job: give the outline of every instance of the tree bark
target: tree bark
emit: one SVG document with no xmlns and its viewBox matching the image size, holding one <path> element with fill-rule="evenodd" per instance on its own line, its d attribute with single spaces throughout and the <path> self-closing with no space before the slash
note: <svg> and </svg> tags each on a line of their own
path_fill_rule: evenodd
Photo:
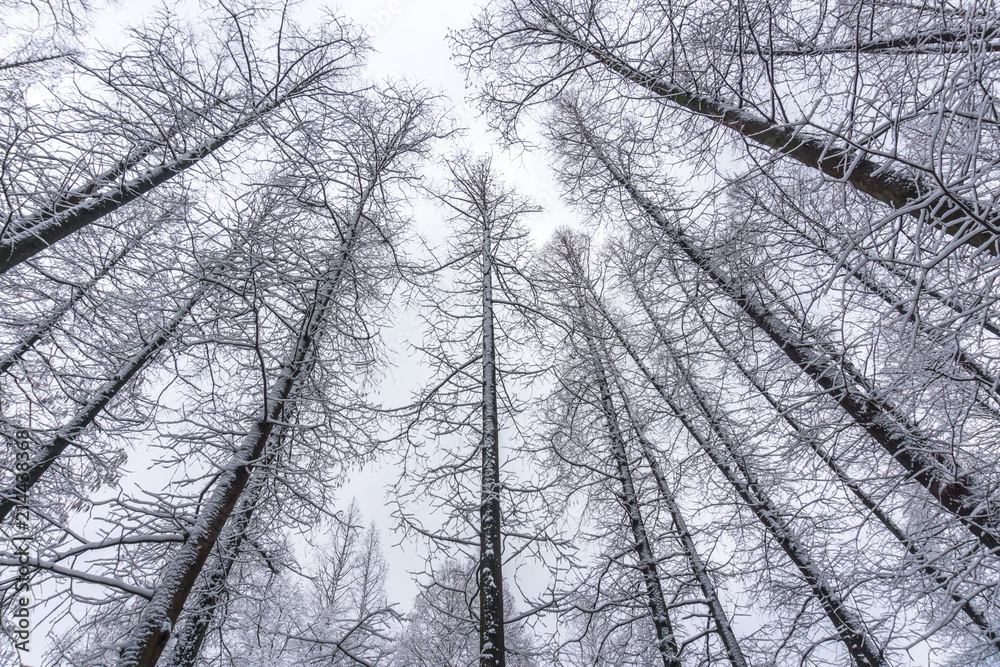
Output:
<svg viewBox="0 0 1000 667">
<path fill-rule="evenodd" d="M 748 664 L 709 575 L 653 451 L 652 446 L 639 428 L 626 396 L 621 392 L 623 407 L 637 437 L 644 457 L 653 474 L 661 500 L 666 504 L 672 518 L 677 536 L 693 573 L 701 588 L 711 615 L 732 667 L 748 667 Z M 593 306 L 604 320 L 607 315 L 592 283 L 586 273 L 578 251 L 563 235 L 556 240 L 562 244 L 562 252 L 573 276 L 577 305 L 582 317 L 587 317 L 589 299 L 593 300 Z M 594 357 L 598 368 L 595 374 L 603 396 L 607 396 L 605 415 L 613 444 L 616 432 L 621 442 L 620 428 L 611 405 L 611 394 L 605 370 L 598 357 Z M 664 661 L 679 659 L 677 646 L 671 628 L 669 644 L 660 639 L 659 644 Z M 623 441 L 620 450 L 621 458 L 613 452 L 619 465 L 625 496 L 629 497 L 628 488 L 632 486 L 630 468 L 621 469 L 621 461 L 627 462 Z M 584 322 L 582 330 L 594 355 L 594 347 L 599 345 L 603 348 L 603 341 L 592 337 L 592 326 Z M 629 508 L 629 516 L 639 515 L 642 535 L 634 535 L 637 546 L 645 534 L 637 502 L 634 508 Z M 656 591 L 647 586 L 651 610 L 656 613 Z M 650 557 L 648 562 L 656 564 L 656 560 Z M 657 586 L 660 580 L 654 570 Z M 670 628 L 668 615 L 666 629 Z M 663 652 L 672 647 L 672 653 Z M 608 358 L 606 349 L 602 357 Z M 658 599 L 662 600 L 661 588 Z M 662 607 L 666 613 L 665 602 Z"/>
<path fill-rule="evenodd" d="M 679 649 L 669 616 L 669 609 L 665 599 L 658 571 L 658 562 L 647 533 L 629 461 L 608 380 L 592 340 L 587 333 L 591 362 L 600 396 L 601 408 L 608 432 L 608 438 L 611 454 L 617 468 L 617 477 L 622 486 L 621 500 L 626 513 L 638 562 L 638 567 L 645 585 L 650 616 L 655 630 L 657 650 L 665 667 L 680 667 Z"/>
<path fill-rule="evenodd" d="M 229 531 L 228 538 L 220 548 L 218 562 L 202 578 L 201 592 L 185 623 L 177 633 L 173 650 L 167 663 L 167 667 L 195 667 L 210 626 L 217 614 L 218 606 L 221 602 L 225 589 L 226 582 L 242 548 L 248 526 L 256 508 L 263 486 L 263 481 L 257 478 L 258 483 L 253 486 L 241 503 L 242 507 Z M 275 435 L 280 438 L 280 432 Z"/>
<path fill-rule="evenodd" d="M 479 588 L 480 602 L 480 667 L 504 667 L 506 655 L 504 631 L 504 605 L 503 594 L 501 516 L 500 497 L 501 490 L 500 475 L 496 354 L 494 325 L 492 240 L 490 221 L 483 218 L 482 241 L 482 359 L 483 376 L 482 383 L 482 416 L 480 534 Z"/>
</svg>

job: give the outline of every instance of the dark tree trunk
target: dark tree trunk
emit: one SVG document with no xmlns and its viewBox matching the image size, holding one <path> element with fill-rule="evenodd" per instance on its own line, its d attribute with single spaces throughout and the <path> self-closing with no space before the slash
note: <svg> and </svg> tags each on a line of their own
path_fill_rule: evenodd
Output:
<svg viewBox="0 0 1000 667">
<path fill-rule="evenodd" d="M 482 446 L 479 585 L 480 605 L 480 667 L 504 667 L 506 657 L 504 631 L 504 615 L 500 491 L 500 475 L 496 355 L 494 323 L 492 246 L 489 221 L 484 219 L 482 237 L 482 325 L 483 331 Z"/>
<path fill-rule="evenodd" d="M 811 137 L 796 126 L 783 125 L 717 99 L 696 93 L 641 70 L 605 49 L 580 38 L 555 18 L 550 26 L 539 31 L 591 58 L 622 78 L 650 92 L 659 98 L 734 131 L 748 139 L 819 171 L 833 180 L 850 183 L 857 190 L 900 211 L 919 219 L 926 211 L 930 223 L 964 244 L 1000 256 L 1000 215 L 993 213 L 982 215 L 977 212 L 978 204 L 950 193 L 943 184 L 932 183 L 929 177 L 912 175 L 892 166 L 874 161 L 862 150 L 834 140 Z"/>
</svg>

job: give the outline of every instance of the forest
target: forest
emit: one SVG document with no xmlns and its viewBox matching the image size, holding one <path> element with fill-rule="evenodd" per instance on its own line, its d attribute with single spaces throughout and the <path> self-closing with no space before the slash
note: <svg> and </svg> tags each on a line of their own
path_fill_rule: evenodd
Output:
<svg viewBox="0 0 1000 667">
<path fill-rule="evenodd" d="M 992 0 L 484 0 L 448 25 L 447 48 L 465 93 L 375 71 L 377 21 L 368 25 L 316 0 L 196 0 L 159 4 L 118 0 L 0 0 L 0 474 L 0 667 L 278 667 L 306 665 L 385 667 L 963 667 L 1000 665 L 1000 180 L 1000 7 Z M 549 178 L 559 192 L 544 202 L 521 185 Z M 544 166 L 544 175 L 516 173 L 518 155 Z M 390 0 L 372 16 L 391 16 L 408 0 Z M 398 18 L 394 40 L 421 29 Z"/>
</svg>

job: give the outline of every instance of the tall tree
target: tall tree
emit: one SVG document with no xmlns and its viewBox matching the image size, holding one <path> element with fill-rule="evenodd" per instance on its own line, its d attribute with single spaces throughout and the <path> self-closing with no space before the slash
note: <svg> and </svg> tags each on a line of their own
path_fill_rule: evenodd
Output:
<svg viewBox="0 0 1000 667">
<path fill-rule="evenodd" d="M 312 288 L 303 290 L 305 299 L 298 322 L 291 330 L 292 345 L 286 357 L 265 386 L 259 418 L 216 481 L 186 541 L 172 553 L 152 599 L 143 608 L 138 621 L 121 651 L 120 665 L 153 665 L 164 648 L 176 621 L 206 561 L 262 458 L 269 456 L 280 434 L 297 410 L 304 386 L 317 367 L 320 341 L 327 323 L 338 313 L 338 298 L 351 302 L 351 283 L 365 277 L 355 264 L 366 254 L 373 239 L 390 240 L 391 228 L 379 224 L 392 222 L 379 207 L 391 204 L 382 197 L 394 181 L 406 177 L 406 162 L 432 135 L 425 126 L 428 109 L 421 99 L 389 96 L 359 105 L 354 123 L 357 133 L 344 138 L 357 159 L 346 175 L 350 178 L 347 195 L 351 208 L 344 212 L 332 208 L 333 201 L 322 199 L 328 179 L 308 169 L 319 167 L 317 160 L 304 166 L 302 182 L 281 182 L 279 191 L 288 188 L 326 224 L 333 226 L 335 242 L 325 258 L 320 257 Z M 266 379 L 269 370 L 260 368 Z"/>
<path fill-rule="evenodd" d="M 272 132 L 279 136 L 280 115 L 274 113 L 300 99 L 337 93 L 332 83 L 345 77 L 343 94 L 353 92 L 344 75 L 356 68 L 359 43 L 346 27 L 333 22 L 317 34 L 306 34 L 293 25 L 282 25 L 275 44 L 258 46 L 256 35 L 265 26 L 243 25 L 246 18 L 263 12 L 249 12 L 243 17 L 223 9 L 217 20 L 219 41 L 216 54 L 199 54 L 191 49 L 192 36 L 168 16 L 161 25 L 135 32 L 135 46 L 124 54 L 106 54 L 92 64 L 79 63 L 83 77 L 106 89 L 115 106 L 82 111 L 83 136 L 93 141 L 109 141 L 102 132 L 111 120 L 120 120 L 125 141 L 109 166 L 96 166 L 94 175 L 80 175 L 72 157 L 66 158 L 69 174 L 52 168 L 43 155 L 49 144 L 62 142 L 62 138 L 46 136 L 45 117 L 37 123 L 39 136 L 13 137 L 11 150 L 25 153 L 18 161 L 26 166 L 23 171 L 6 174 L 10 191 L 0 235 L 0 274 L 7 271 L 72 234 L 158 188 L 219 151 L 237 137 L 270 118 Z M 216 71 L 229 71 L 230 77 L 206 78 L 204 60 L 214 61 Z M 255 51 L 254 62 L 244 63 L 240 55 L 246 48 Z M 151 127 L 136 126 L 130 115 L 152 120 Z M 82 146 L 77 149 L 84 161 L 100 163 Z M 55 108 L 50 113 L 56 119 L 62 110 Z M 173 78 L 160 76 L 172 72 Z"/>
<path fill-rule="evenodd" d="M 803 338 L 773 310 L 669 217 L 668 209 L 656 203 L 641 189 L 640 178 L 634 177 L 620 159 L 609 152 L 605 144 L 593 133 L 583 112 L 572 101 L 565 104 L 565 131 L 557 138 L 579 166 L 577 173 L 589 178 L 591 165 L 603 172 L 595 184 L 605 179 L 597 188 L 621 188 L 628 201 L 675 247 L 774 342 L 782 352 L 826 393 L 891 456 L 902 466 L 908 476 L 924 486 L 943 508 L 950 512 L 989 550 L 1000 549 L 1000 536 L 995 519 L 989 515 L 989 490 L 970 472 L 964 470 L 959 462 L 947 454 L 941 444 L 936 445 L 888 399 L 881 397 L 866 378 L 839 352 L 807 325 L 803 328 L 816 342 Z"/>
<path fill-rule="evenodd" d="M 477 518 L 480 645 L 482 667 L 501 667 L 506 664 L 503 574 L 504 554 L 500 433 L 501 405 L 509 415 L 517 409 L 504 399 L 505 382 L 524 374 L 526 369 L 514 370 L 511 349 L 516 343 L 516 328 L 523 325 L 526 308 L 530 308 L 531 294 L 523 273 L 526 232 L 522 220 L 536 209 L 511 189 L 501 184 L 490 160 L 462 156 L 449 163 L 450 189 L 438 197 L 451 214 L 457 228 L 448 255 L 439 262 L 454 275 L 454 286 L 437 287 L 439 296 L 430 297 L 437 317 L 432 323 L 435 342 L 424 350 L 434 361 L 437 376 L 426 394 L 415 405 L 414 422 L 430 423 L 436 437 L 456 431 L 477 438 L 479 496 Z M 465 473 L 471 458 L 461 453 L 452 475 Z M 458 325 L 463 320 L 476 321 L 474 329 Z M 476 365 L 480 373 L 470 371 Z"/>
</svg>

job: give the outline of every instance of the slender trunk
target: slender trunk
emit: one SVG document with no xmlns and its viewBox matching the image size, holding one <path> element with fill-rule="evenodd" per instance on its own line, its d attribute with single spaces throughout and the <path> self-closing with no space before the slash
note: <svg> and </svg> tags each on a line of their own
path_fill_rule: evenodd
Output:
<svg viewBox="0 0 1000 667">
<path fill-rule="evenodd" d="M 149 364 L 156 355 L 173 337 L 180 325 L 204 294 L 206 289 L 203 283 L 152 340 L 124 364 L 94 393 L 83 408 L 57 432 L 56 436 L 36 453 L 26 472 L 19 476 L 18 487 L 24 494 L 35 484 L 52 464 L 96 418 L 121 390 L 127 386 L 133 377 Z M 0 523 L 4 520 L 14 506 L 14 500 L 17 496 L 15 487 L 11 485 L 0 492 Z"/>
<path fill-rule="evenodd" d="M 505 667 L 504 609 L 502 569 L 502 552 L 499 461 L 496 351 L 495 346 L 491 233 L 491 226 L 488 220 L 483 220 L 482 253 L 483 270 L 482 279 L 483 378 L 482 383 L 482 461 L 481 484 L 479 588 L 480 602 L 480 667 Z"/>
<path fill-rule="evenodd" d="M 218 563 L 202 577 L 201 592 L 185 623 L 176 634 L 176 638 L 173 650 L 166 667 L 194 667 L 209 629 L 215 617 L 225 589 L 226 582 L 232 569 L 236 562 L 246 538 L 246 532 L 264 487 L 263 481 L 258 477 L 241 504 L 241 508 L 228 532 L 228 539 L 220 546 Z M 281 437 L 279 432 L 271 437 Z"/>
<path fill-rule="evenodd" d="M 121 179 L 156 150 L 167 146 L 167 142 L 174 136 L 179 134 L 185 123 L 180 121 L 163 131 L 160 141 L 148 141 L 134 148 L 107 170 L 87 182 L 60 195 L 35 212 L 23 217 L 10 220 L 0 233 L 0 240 L 12 233 L 27 231 L 50 220 L 57 215 L 95 195 L 100 189 L 108 186 Z M 203 110 L 194 115 L 202 115 L 219 106 L 223 100 L 216 100 Z"/>
<path fill-rule="evenodd" d="M 576 36 L 556 19 L 548 17 L 555 27 L 542 30 L 561 43 L 566 44 L 589 56 L 620 77 L 652 93 L 661 99 L 737 132 L 744 137 L 812 168 L 837 181 L 850 183 L 854 188 L 896 209 L 919 219 L 925 210 L 929 215 L 929 223 L 955 238 L 952 243 L 961 243 L 1000 256 L 1000 216 L 995 213 L 980 213 L 981 205 L 951 193 L 937 177 L 917 176 L 870 159 L 862 149 L 830 139 L 812 137 L 802 131 L 799 125 L 781 124 L 719 100 L 693 92 L 639 69 L 608 51 Z"/>
<path fill-rule="evenodd" d="M 274 382 L 267 388 L 260 419 L 247 436 L 244 443 L 216 481 L 211 494 L 184 543 L 177 548 L 170 559 L 151 600 L 144 606 L 139 619 L 121 651 L 118 667 L 154 667 L 172 633 L 174 625 L 199 575 L 249 481 L 254 468 L 266 453 L 265 448 L 279 424 L 287 406 L 294 402 L 300 382 L 309 375 L 315 361 L 315 343 L 323 328 L 326 313 L 359 233 L 367 200 L 376 186 L 377 179 L 373 179 L 362 192 L 348 229 L 332 268 L 319 282 L 313 299 L 298 330 L 296 343 Z"/>
<path fill-rule="evenodd" d="M 0 275 L 8 270 L 69 235 L 144 195 L 202 160 L 224 146 L 248 127 L 279 106 L 286 98 L 278 98 L 266 102 L 249 112 L 223 132 L 214 136 L 170 162 L 151 168 L 141 175 L 98 194 L 78 194 L 79 201 L 67 208 L 42 216 L 33 225 L 30 217 L 23 221 L 14 221 L 10 226 L 10 232 L 0 237 Z"/>
<path fill-rule="evenodd" d="M 654 455 L 652 446 L 641 432 L 625 393 L 620 391 L 624 408 L 642 449 L 642 453 L 653 474 L 661 498 L 668 508 L 678 537 L 693 573 L 698 582 L 732 667 L 749 667 L 723 608 L 715 587 L 702 560 L 673 495 Z M 604 400 L 606 395 L 605 412 L 612 443 L 621 442 L 620 457 L 614 452 L 619 467 L 626 498 L 635 498 L 635 493 L 629 494 L 628 490 L 632 486 L 630 468 L 621 469 L 621 462 L 627 462 L 618 422 L 611 404 L 611 394 L 604 368 L 596 354 L 595 346 L 604 345 L 593 338 L 591 325 L 586 322 L 582 328 L 598 367 L 595 373 Z M 582 315 L 587 318 L 587 296 L 596 301 L 596 309 L 601 316 L 606 314 L 577 253 L 568 242 L 564 244 L 564 256 L 568 262 L 574 279 L 577 304 Z M 667 644 L 658 633 L 659 645 L 664 660 L 680 660 L 664 602 L 662 606 L 666 619 L 665 630 L 670 630 Z M 627 506 L 630 518 L 639 515 L 641 534 L 633 533 L 637 544 L 649 541 L 641 539 L 645 534 L 637 502 L 633 508 Z M 656 591 L 647 586 L 651 610 L 656 615 Z M 654 569 L 653 575 L 659 589 L 659 579 Z M 650 555 L 649 562 L 655 565 L 656 561 Z M 602 357 L 608 359 L 607 350 Z M 663 599 L 661 589 L 658 598 Z M 664 653 L 672 648 L 672 654 Z"/>
<path fill-rule="evenodd" d="M 121 652 L 119 667 L 154 667 L 170 636 L 175 622 L 211 551 L 215 545 L 249 480 L 254 467 L 265 453 L 265 449 L 287 405 L 292 401 L 300 378 L 309 373 L 313 343 L 320 330 L 324 310 L 331 296 L 331 285 L 317 288 L 317 294 L 301 325 L 296 343 L 289 360 L 282 368 L 279 376 L 268 389 L 265 403 L 268 407 L 251 431 L 237 454 L 225 467 L 189 534 L 188 538 L 172 555 L 151 600 L 145 606 L 136 625 Z"/>
<path fill-rule="evenodd" d="M 28 353 L 38 341 L 45 337 L 60 320 L 64 316 L 73 309 L 77 302 L 102 279 L 135 247 L 137 239 L 133 239 L 114 256 L 89 280 L 85 283 L 74 287 L 69 298 L 55 309 L 11 350 L 0 358 L 0 375 L 6 373 Z"/>
<path fill-rule="evenodd" d="M 670 350 L 671 361 L 695 398 L 700 412 L 707 421 L 715 439 L 722 444 L 722 451 L 715 447 L 711 439 L 703 433 L 686 411 L 674 400 L 616 328 L 616 335 L 640 370 L 667 405 L 713 462 L 744 502 L 758 518 L 800 572 L 824 610 L 858 667 L 884 667 L 888 664 L 860 619 L 848 607 L 837 591 L 828 583 L 818 564 L 813 561 L 807 549 L 800 544 L 794 531 L 784 518 L 785 514 L 773 503 L 746 466 L 737 447 L 718 416 L 682 367 L 676 355 Z"/>
<path fill-rule="evenodd" d="M 656 647 L 665 667 L 680 667 L 679 649 L 669 616 L 669 608 L 665 599 L 658 571 L 658 560 L 655 556 L 646 529 L 625 446 L 624 440 L 618 420 L 608 379 L 589 333 L 585 333 L 590 350 L 591 362 L 600 395 L 601 409 L 606 423 L 611 454 L 617 468 L 617 475 L 622 487 L 622 501 L 629 523 L 638 562 L 638 567 L 645 585 L 649 610 L 656 636 Z"/>
<path fill-rule="evenodd" d="M 799 339 L 788 326 L 751 292 L 745 290 L 713 259 L 682 231 L 670 223 L 664 214 L 608 158 L 578 118 L 586 140 L 604 166 L 638 206 L 692 262 L 711 278 L 721 292 L 731 298 L 750 319 L 807 375 L 834 400 L 877 442 L 901 465 L 910 477 L 919 483 L 950 512 L 990 551 L 1000 551 L 1000 534 L 988 509 L 987 494 L 971 473 L 962 470 L 944 447 L 938 452 L 928 446 L 929 440 L 887 400 L 880 398 L 874 387 L 840 355 L 831 354 L 828 346 Z"/>
<path fill-rule="evenodd" d="M 623 399 L 625 408 L 643 452 L 644 457 L 653 475 L 661 499 L 667 507 L 672 519 L 677 536 L 693 573 L 699 584 L 730 663 L 734 667 L 749 667 L 720 599 L 715 586 L 701 557 L 681 511 L 661 469 L 652 445 L 642 432 L 632 414 L 627 400 Z"/>
<path fill-rule="evenodd" d="M 730 663 L 733 667 L 749 667 L 720 599 L 716 588 L 702 559 L 677 503 L 668 486 L 650 445 L 641 433 L 637 433 L 643 448 L 643 454 L 654 476 L 661 499 L 666 505 L 671 516 L 678 539 L 681 544 L 693 574 L 699 583 L 714 624 L 725 649 Z"/>
</svg>

